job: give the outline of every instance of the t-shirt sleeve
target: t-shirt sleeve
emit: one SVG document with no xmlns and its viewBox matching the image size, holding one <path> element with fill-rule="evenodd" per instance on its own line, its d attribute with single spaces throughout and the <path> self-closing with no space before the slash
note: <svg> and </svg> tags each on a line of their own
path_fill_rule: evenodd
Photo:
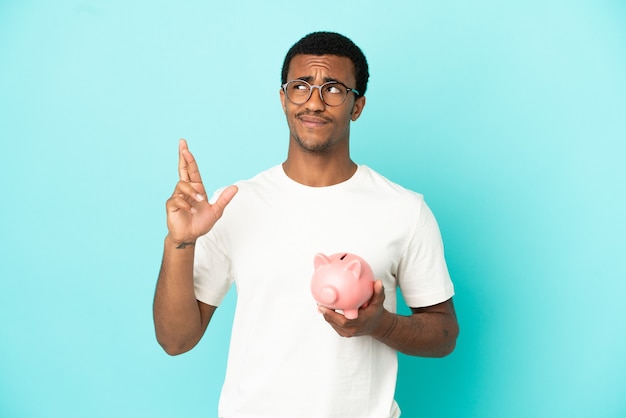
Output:
<svg viewBox="0 0 626 418">
<path fill-rule="evenodd" d="M 209 234 L 202 236 L 197 240 L 195 249 L 194 270 L 193 274 L 196 299 L 202 302 L 215 306 L 219 305 L 227 293 L 232 283 L 230 271 L 230 260 L 217 247 L 214 236 L 210 231 Z"/>
<path fill-rule="evenodd" d="M 231 270 L 231 263 L 219 241 L 219 221 L 214 228 L 196 241 L 194 261 L 194 267 L 193 276 L 196 299 L 200 301 L 217 307 L 222 301 L 228 292 L 233 282 Z M 221 190 L 217 190 L 210 202 L 215 201 Z"/>
<path fill-rule="evenodd" d="M 400 262 L 398 272 L 398 282 L 404 299 L 408 306 L 414 308 L 431 306 L 446 301 L 454 295 L 454 289 L 445 260 L 443 243 L 438 225 L 432 212 L 425 202 L 421 199 L 417 220 Z"/>
</svg>

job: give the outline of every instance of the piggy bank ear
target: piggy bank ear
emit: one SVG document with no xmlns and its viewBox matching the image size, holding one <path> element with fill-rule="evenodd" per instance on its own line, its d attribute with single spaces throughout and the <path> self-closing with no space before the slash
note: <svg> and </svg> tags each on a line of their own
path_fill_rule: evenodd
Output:
<svg viewBox="0 0 626 418">
<path fill-rule="evenodd" d="M 354 274 L 356 278 L 359 278 L 361 273 L 361 264 L 359 260 L 353 260 L 344 268 L 348 271 L 349 271 Z"/>
<path fill-rule="evenodd" d="M 315 269 L 317 269 L 322 266 L 327 265 L 328 265 L 332 262 L 330 260 L 326 255 L 319 253 L 314 256 L 314 265 Z"/>
</svg>

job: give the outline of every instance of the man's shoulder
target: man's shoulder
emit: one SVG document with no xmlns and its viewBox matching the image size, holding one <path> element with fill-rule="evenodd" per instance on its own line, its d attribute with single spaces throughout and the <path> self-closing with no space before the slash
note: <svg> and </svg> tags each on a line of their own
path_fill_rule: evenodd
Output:
<svg viewBox="0 0 626 418">
<path fill-rule="evenodd" d="M 239 192 L 235 196 L 238 201 L 242 195 L 247 195 L 250 191 L 261 190 L 280 181 L 280 165 L 276 165 L 259 172 L 255 175 L 247 179 L 238 180 L 234 184 L 239 188 Z M 214 202 L 221 193 L 228 186 L 223 186 L 214 191 L 210 202 Z"/>
<path fill-rule="evenodd" d="M 261 171 L 252 177 L 246 180 L 240 181 L 243 183 L 252 183 L 250 184 L 262 183 L 270 181 L 271 182 L 276 181 L 280 179 L 283 172 L 281 163 L 276 165 L 272 166 Z"/>
<path fill-rule="evenodd" d="M 251 190 L 265 190 L 269 187 L 274 187 L 282 182 L 282 168 L 280 164 L 278 164 L 257 173 L 257 174 L 250 178 L 238 181 L 235 183 L 240 189 Z"/>
<path fill-rule="evenodd" d="M 367 187 L 390 196 L 394 196 L 397 198 L 410 200 L 420 202 L 424 200 L 424 198 L 422 194 L 408 188 L 392 180 L 375 170 L 365 165 L 360 165 L 360 171 L 362 171 L 362 176 Z"/>
</svg>

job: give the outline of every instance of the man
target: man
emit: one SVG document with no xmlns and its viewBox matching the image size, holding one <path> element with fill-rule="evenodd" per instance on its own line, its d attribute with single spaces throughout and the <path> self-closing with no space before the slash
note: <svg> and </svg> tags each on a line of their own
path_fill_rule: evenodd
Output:
<svg viewBox="0 0 626 418">
<path fill-rule="evenodd" d="M 397 351 L 416 356 L 441 357 L 454 350 L 458 327 L 452 301 L 453 291 L 443 254 L 443 247 L 436 221 L 420 195 L 392 183 L 369 168 L 351 161 L 349 149 L 350 123 L 358 120 L 366 103 L 365 92 L 369 74 L 366 60 L 360 49 L 347 38 L 336 33 L 318 32 L 305 36 L 289 50 L 283 66 L 280 98 L 289 128 L 289 144 L 287 160 L 247 181 L 225 188 L 209 203 L 195 159 L 182 139 L 179 146 L 179 182 L 166 205 L 168 232 L 154 303 L 154 316 L 157 339 L 168 354 L 175 355 L 191 350 L 201 338 L 215 310 L 233 282 L 237 289 L 237 302 L 226 375 L 219 406 L 219 417 L 326 418 L 389 418 L 401 415 L 394 398 L 397 370 Z M 315 253 L 333 254 L 347 251 L 363 257 L 371 266 L 376 279 L 373 296 L 354 319 L 347 319 L 339 312 L 317 306 L 309 290 Z M 401 290 L 413 315 L 396 315 L 396 287 Z"/>
</svg>

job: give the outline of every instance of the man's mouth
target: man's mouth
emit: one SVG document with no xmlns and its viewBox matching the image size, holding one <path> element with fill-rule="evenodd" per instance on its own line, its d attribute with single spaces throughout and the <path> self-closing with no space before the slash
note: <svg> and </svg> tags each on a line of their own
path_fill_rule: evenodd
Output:
<svg viewBox="0 0 626 418">
<path fill-rule="evenodd" d="M 303 125 L 308 128 L 317 128 L 322 126 L 330 122 L 328 119 L 322 117 L 309 115 L 298 115 L 297 118 L 301 123 Z"/>
</svg>

